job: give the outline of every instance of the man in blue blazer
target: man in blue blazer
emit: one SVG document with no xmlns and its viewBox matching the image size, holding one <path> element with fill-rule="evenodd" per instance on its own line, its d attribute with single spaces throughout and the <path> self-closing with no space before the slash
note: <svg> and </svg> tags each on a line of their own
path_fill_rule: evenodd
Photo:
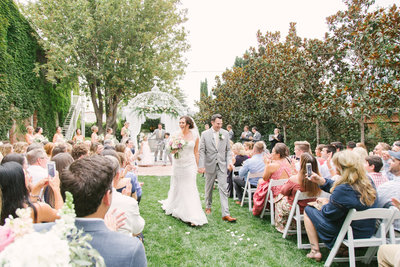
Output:
<svg viewBox="0 0 400 267">
<path fill-rule="evenodd" d="M 63 196 L 67 190 L 73 195 L 75 210 L 77 217 L 75 223 L 78 229 L 81 229 L 92 236 L 91 244 L 100 254 L 103 258 L 107 267 L 136 266 L 147 266 L 147 260 L 142 242 L 137 238 L 109 230 L 104 222 L 104 218 L 111 204 L 112 194 L 112 181 L 115 175 L 113 167 L 109 159 L 102 156 L 94 156 L 80 159 L 74 162 L 66 169 L 61 174 L 61 189 Z M 36 225 L 34 229 L 39 230 L 49 227 Z"/>
</svg>

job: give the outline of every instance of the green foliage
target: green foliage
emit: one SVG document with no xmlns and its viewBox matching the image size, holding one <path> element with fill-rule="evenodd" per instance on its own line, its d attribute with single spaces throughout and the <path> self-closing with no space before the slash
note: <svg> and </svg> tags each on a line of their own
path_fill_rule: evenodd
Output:
<svg viewBox="0 0 400 267">
<path fill-rule="evenodd" d="M 200 82 L 200 98 L 201 100 L 205 98 L 206 97 L 208 97 L 208 83 L 206 78 L 205 80 Z"/>
<path fill-rule="evenodd" d="M 367 142 L 368 147 L 372 148 L 379 142 L 383 142 L 387 143 L 391 145 L 396 141 L 399 140 L 400 132 L 400 124 L 398 123 L 392 123 L 388 122 L 388 118 L 378 117 L 374 120 L 374 122 L 376 127 L 372 128 L 370 132 L 369 132 L 367 136 L 368 144 Z"/>
<path fill-rule="evenodd" d="M 54 134 L 57 121 L 57 116 L 62 119 L 68 111 L 69 105 L 69 88 L 68 83 L 63 84 L 58 87 L 52 85 L 45 80 L 43 72 L 35 74 L 34 69 L 36 64 L 40 61 L 45 61 L 45 57 L 44 52 L 38 44 L 35 33 L 26 20 L 19 12 L 13 1 L 9 0 L 0 0 L 0 115 L 0 139 L 4 139 L 14 120 L 18 123 L 22 123 L 24 120 L 33 115 L 34 111 L 37 110 L 38 121 L 38 125 L 44 128 L 45 135 Z"/>
</svg>

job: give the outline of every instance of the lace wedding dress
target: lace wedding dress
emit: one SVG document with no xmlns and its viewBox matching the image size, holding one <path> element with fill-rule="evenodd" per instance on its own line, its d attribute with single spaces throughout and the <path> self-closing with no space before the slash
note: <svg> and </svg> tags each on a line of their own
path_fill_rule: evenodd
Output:
<svg viewBox="0 0 400 267">
<path fill-rule="evenodd" d="M 173 158 L 172 166 L 173 170 L 170 183 L 170 188 L 167 199 L 160 202 L 167 215 L 171 215 L 185 222 L 198 226 L 208 223 L 208 221 L 202 207 L 196 182 L 197 170 L 197 166 L 194 154 L 194 149 L 196 137 L 193 140 L 189 141 L 187 145 L 179 153 L 179 159 Z"/>
</svg>

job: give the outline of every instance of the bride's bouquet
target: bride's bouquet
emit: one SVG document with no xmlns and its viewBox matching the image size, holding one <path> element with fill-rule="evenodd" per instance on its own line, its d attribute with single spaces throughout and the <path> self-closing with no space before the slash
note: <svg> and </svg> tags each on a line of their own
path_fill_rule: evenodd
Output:
<svg viewBox="0 0 400 267">
<path fill-rule="evenodd" d="M 174 156 L 175 159 L 179 159 L 180 155 L 179 156 L 179 152 L 183 150 L 183 149 L 185 145 L 186 147 L 187 143 L 182 137 L 177 136 L 173 136 L 168 144 L 168 149 L 171 151 L 175 151 Z"/>
</svg>

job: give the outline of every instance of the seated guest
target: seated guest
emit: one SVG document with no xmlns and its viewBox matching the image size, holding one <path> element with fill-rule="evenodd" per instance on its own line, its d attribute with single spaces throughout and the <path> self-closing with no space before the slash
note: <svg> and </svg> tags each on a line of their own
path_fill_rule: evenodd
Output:
<svg viewBox="0 0 400 267">
<path fill-rule="evenodd" d="M 125 154 L 121 152 L 117 152 L 120 162 L 120 166 L 122 170 L 121 176 L 121 180 L 120 181 L 116 187 L 118 192 L 123 192 L 123 189 L 127 187 L 128 183 L 132 184 L 131 185 L 130 187 L 131 189 L 131 196 L 137 200 L 139 204 L 142 196 L 142 188 L 138 180 L 137 176 L 134 172 L 136 168 L 137 167 L 133 165 L 126 160 Z"/>
<path fill-rule="evenodd" d="M 61 144 L 56 144 L 52 151 L 51 158 L 52 158 L 56 155 L 60 153 L 66 153 L 67 151 L 67 145 L 64 143 L 59 143 Z"/>
<path fill-rule="evenodd" d="M 320 144 L 316 146 L 315 151 L 315 157 L 316 157 L 319 164 L 321 167 L 324 164 L 325 160 L 324 158 L 323 160 L 321 153 L 324 146 L 323 144 Z"/>
<path fill-rule="evenodd" d="M 254 142 L 256 142 L 260 141 L 262 136 L 261 135 L 257 130 L 257 127 L 252 127 L 252 130 L 253 136 L 250 136 L 249 139 Z"/>
<path fill-rule="evenodd" d="M 355 147 L 355 148 L 351 150 L 356 153 L 357 153 L 362 161 L 364 162 L 366 157 L 368 156 L 368 154 L 367 150 L 361 147 Z"/>
<path fill-rule="evenodd" d="M 238 173 L 233 173 L 234 167 L 237 167 L 242 166 L 243 162 L 249 158 L 245 153 L 244 146 L 240 143 L 235 143 L 232 147 L 233 158 L 232 161 L 232 165 L 228 166 L 228 176 L 227 181 L 228 179 L 228 191 L 230 192 L 231 198 L 233 195 L 233 177 L 238 176 Z"/>
<path fill-rule="evenodd" d="M 308 206 L 305 208 L 304 219 L 304 223 L 311 246 L 311 251 L 306 257 L 320 261 L 322 256 L 319 250 L 319 240 L 326 244 L 327 247 L 331 249 L 334 243 L 349 210 L 353 208 L 360 211 L 376 207 L 377 193 L 372 183 L 366 174 L 363 164 L 356 153 L 346 150 L 335 154 L 332 160 L 339 174 L 339 178 L 335 181 L 324 178 L 315 173 L 311 176 L 311 180 L 320 185 L 321 189 L 332 194 L 329 199 L 320 198 L 316 201 L 322 205 L 321 211 L 314 207 Z M 373 219 L 355 221 L 351 224 L 355 238 L 368 238 L 374 234 L 375 228 L 375 220 Z"/>
<path fill-rule="evenodd" d="M 0 145 L 0 153 L 1 153 L 3 157 L 7 155 L 8 154 L 13 153 L 13 146 L 11 144 L 8 143 Z"/>
<path fill-rule="evenodd" d="M 327 145 L 325 146 L 324 146 L 321 152 L 321 155 L 325 160 L 324 164 L 321 166 L 320 171 L 322 177 L 326 179 L 330 179 L 336 175 L 336 170 L 334 165 L 332 161 L 332 159 L 337 150 L 336 149 L 333 145 Z"/>
<path fill-rule="evenodd" d="M 89 152 L 91 156 L 94 155 L 101 155 L 101 151 L 102 152 L 104 148 L 103 145 L 98 142 L 93 142 L 95 143 L 91 143 L 90 148 L 90 152 Z"/>
<path fill-rule="evenodd" d="M 75 160 L 76 160 L 89 155 L 89 150 L 85 144 L 81 142 L 73 146 L 71 153 L 72 158 Z"/>
<path fill-rule="evenodd" d="M 356 143 L 353 141 L 348 141 L 347 144 L 346 149 L 348 150 L 352 150 L 356 147 Z"/>
<path fill-rule="evenodd" d="M 371 178 L 374 183 L 376 188 L 385 183 L 389 181 L 388 180 L 386 176 L 382 173 L 379 171 L 383 168 L 383 163 L 380 157 L 378 156 L 368 156 L 365 158 L 365 162 L 364 166 L 367 172 L 367 175 Z"/>
<path fill-rule="evenodd" d="M 13 145 L 13 151 L 16 153 L 22 154 L 26 154 L 28 145 L 28 143 L 24 142 L 18 142 Z"/>
<path fill-rule="evenodd" d="M 269 180 L 287 179 L 295 173 L 288 159 L 289 151 L 288 147 L 283 143 L 277 143 L 274 147 L 271 154 L 269 158 L 267 157 L 264 158 L 265 167 L 264 172 L 262 179 L 259 179 L 257 189 L 253 197 L 253 215 L 260 215 L 264 206 L 265 201 L 265 197 L 267 193 L 269 185 Z M 273 198 L 277 197 L 280 192 L 281 186 L 277 186 L 272 188 Z"/>
<path fill-rule="evenodd" d="M 304 209 L 309 201 L 313 201 L 316 199 L 310 200 L 311 198 L 319 195 L 321 191 L 318 185 L 307 178 L 307 173 L 306 164 L 311 163 L 313 173 L 319 174 L 317 159 L 308 153 L 302 153 L 300 160 L 300 170 L 297 174 L 290 177 L 287 183 L 282 186 L 280 190 L 280 193 L 277 197 L 275 203 L 275 227 L 279 232 L 283 233 L 289 216 L 290 211 L 292 207 L 295 196 L 298 190 L 302 192 L 306 192 L 310 199 L 298 201 L 297 205 L 298 204 L 300 208 L 300 212 L 303 213 Z M 295 220 L 292 220 L 292 226 L 288 229 L 295 229 Z"/>
<path fill-rule="evenodd" d="M 300 170 L 300 158 L 303 153 L 307 153 L 312 154 L 311 150 L 311 146 L 309 142 L 307 141 L 296 141 L 297 142 L 294 142 L 295 161 L 294 159 L 295 164 L 295 168 L 296 172 Z"/>
<path fill-rule="evenodd" d="M 331 146 L 332 145 L 336 148 L 336 152 L 339 152 L 344 150 L 344 146 L 343 143 L 339 142 L 341 141 L 337 141 L 335 142 L 331 142 Z"/>
<path fill-rule="evenodd" d="M 64 195 L 67 190 L 73 195 L 75 210 L 77 216 L 75 223 L 78 228 L 91 235 L 92 239 L 90 243 L 100 254 L 104 259 L 106 266 L 110 267 L 133 266 L 146 266 L 147 262 L 143 244 L 136 238 L 131 237 L 121 233 L 110 231 L 104 223 L 104 218 L 111 204 L 112 194 L 112 184 L 114 172 L 111 161 L 104 157 L 95 155 L 93 156 L 80 159 L 71 164 L 68 169 L 64 170 L 61 176 L 61 190 Z"/>
<path fill-rule="evenodd" d="M 239 172 L 239 176 L 234 178 L 234 185 L 237 196 L 240 201 L 243 197 L 243 188 L 245 185 L 248 172 L 249 173 L 258 173 L 264 171 L 265 165 L 263 157 L 263 153 L 265 148 L 264 142 L 260 141 L 254 145 L 252 158 L 245 160 L 242 167 Z M 257 187 L 257 182 L 259 178 L 251 178 L 249 182 L 252 187 Z M 240 204 L 241 202 L 236 200 L 236 204 Z"/>
<path fill-rule="evenodd" d="M 248 141 L 252 141 L 250 139 L 251 136 L 252 138 L 252 134 L 249 130 L 249 126 L 245 125 L 247 126 L 244 126 L 244 130 L 241 135 L 240 139 L 242 142 L 243 143 Z"/>
<path fill-rule="evenodd" d="M 143 230 L 145 223 L 144 219 L 140 215 L 138 203 L 134 198 L 124 195 L 116 191 L 115 187 L 119 181 L 121 172 L 119 162 L 117 158 L 113 156 L 109 155 L 104 157 L 109 158 L 112 163 L 115 175 L 114 176 L 113 183 L 112 202 L 110 208 L 108 212 L 109 213 L 115 209 L 119 212 L 123 212 L 126 219 L 121 227 L 116 231 L 127 234 L 131 236 L 137 236 L 141 234 Z"/>
<path fill-rule="evenodd" d="M 47 143 L 46 145 L 44 145 L 43 149 L 44 149 L 49 159 L 50 157 L 51 159 L 52 152 L 55 146 L 55 144 L 51 142 Z"/>
<path fill-rule="evenodd" d="M 32 178 L 32 184 L 35 185 L 41 180 L 48 177 L 47 166 L 48 159 L 47 156 L 46 152 L 42 149 L 35 149 L 27 153 L 27 159 L 29 167 L 28 166 L 27 171 Z"/>
<path fill-rule="evenodd" d="M 53 222 L 58 218 L 57 209 L 61 208 L 63 204 L 60 192 L 60 181 L 57 174 L 54 178 L 48 180 L 49 184 L 56 193 L 56 209 L 51 208 L 48 204 L 41 202 L 32 203 L 30 200 L 26 180 L 22 166 L 16 162 L 6 162 L 0 166 L 0 186 L 2 193 L 2 200 L 0 225 L 4 225 L 6 219 L 11 215 L 15 218 L 17 209 L 30 207 L 32 210 L 31 216 L 34 223 L 47 222 Z"/>
<path fill-rule="evenodd" d="M 253 142 L 244 142 L 245 155 L 249 157 L 250 158 L 252 157 L 254 144 Z"/>
<path fill-rule="evenodd" d="M 378 156 L 381 157 L 381 158 L 383 162 L 383 171 L 386 175 L 389 180 L 393 180 L 393 174 L 389 171 L 390 165 L 390 157 L 388 153 L 389 150 L 391 150 L 391 146 L 388 144 L 383 142 L 379 142 L 375 147 L 373 151 L 373 154 Z"/>
</svg>

